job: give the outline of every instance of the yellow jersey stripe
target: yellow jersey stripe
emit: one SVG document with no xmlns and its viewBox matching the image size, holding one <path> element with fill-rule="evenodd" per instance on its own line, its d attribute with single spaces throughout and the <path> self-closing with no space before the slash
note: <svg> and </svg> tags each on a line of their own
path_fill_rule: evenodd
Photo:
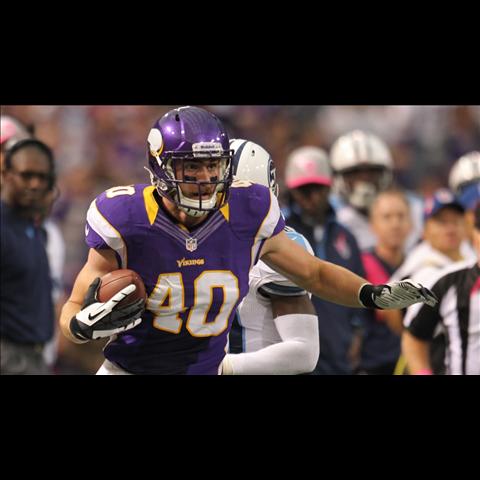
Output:
<svg viewBox="0 0 480 480">
<path fill-rule="evenodd" d="M 150 224 L 153 225 L 158 213 L 159 206 L 153 195 L 155 188 L 154 186 L 150 186 L 145 188 L 143 192 L 145 207 Z"/>
</svg>

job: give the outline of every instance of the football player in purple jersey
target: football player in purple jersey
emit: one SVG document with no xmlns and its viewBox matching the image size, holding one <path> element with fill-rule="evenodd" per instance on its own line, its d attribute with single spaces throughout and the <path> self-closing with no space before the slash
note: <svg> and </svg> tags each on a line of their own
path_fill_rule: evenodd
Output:
<svg viewBox="0 0 480 480">
<path fill-rule="evenodd" d="M 60 321 L 64 334 L 72 341 L 80 343 L 103 337 L 111 337 L 104 351 L 106 359 L 100 373 L 165 374 L 219 374 L 234 313 L 248 291 L 249 271 L 259 258 L 300 287 L 327 300 L 348 306 L 374 308 L 402 308 L 418 302 L 434 305 L 437 300 L 423 286 L 407 281 L 375 286 L 347 270 L 314 257 L 287 236 L 277 200 L 267 187 L 244 181 L 232 181 L 232 152 L 225 128 L 215 115 L 196 107 L 183 107 L 170 111 L 155 123 L 148 137 L 149 169 L 152 183 L 110 188 L 93 201 L 87 214 L 86 241 L 90 248 L 88 260 L 76 279 L 71 296 L 63 307 Z M 137 272 L 145 282 L 148 298 L 120 307 L 119 301 L 135 289 L 134 285 L 128 286 L 107 302 L 99 302 L 96 293 L 100 285 L 100 277 L 119 268 L 128 268 Z"/>
</svg>

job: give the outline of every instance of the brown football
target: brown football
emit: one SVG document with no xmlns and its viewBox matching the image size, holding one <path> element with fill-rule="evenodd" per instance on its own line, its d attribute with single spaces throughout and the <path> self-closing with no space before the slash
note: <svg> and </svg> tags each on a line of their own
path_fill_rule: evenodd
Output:
<svg viewBox="0 0 480 480">
<path fill-rule="evenodd" d="M 128 305 L 141 298 L 146 299 L 146 292 L 144 284 L 140 276 L 134 271 L 127 269 L 120 269 L 111 272 L 105 275 L 101 279 L 101 285 L 97 297 L 100 302 L 105 302 L 111 299 L 113 296 L 124 288 L 132 283 L 136 285 L 137 289 L 119 303 L 119 305 Z"/>
</svg>

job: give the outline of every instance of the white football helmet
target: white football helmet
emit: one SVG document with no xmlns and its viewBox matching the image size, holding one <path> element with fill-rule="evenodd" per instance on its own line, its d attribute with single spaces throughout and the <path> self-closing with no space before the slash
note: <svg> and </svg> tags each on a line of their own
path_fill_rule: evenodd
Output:
<svg viewBox="0 0 480 480">
<path fill-rule="evenodd" d="M 230 142 L 230 148 L 234 150 L 233 165 L 233 172 L 234 180 L 244 180 L 263 185 L 269 188 L 274 195 L 278 197 L 279 190 L 279 186 L 276 179 L 276 169 L 271 156 L 263 147 L 253 142 L 243 139 L 232 139 Z"/>
<path fill-rule="evenodd" d="M 376 195 L 390 186 L 393 179 L 393 162 L 389 147 L 377 136 L 360 130 L 356 130 L 339 137 L 333 145 L 330 153 L 331 165 L 336 177 L 335 187 L 339 194 L 354 207 L 358 209 L 368 210 Z M 380 169 L 381 175 L 377 183 L 362 181 L 356 181 L 352 189 L 345 180 L 344 175 L 353 172 L 360 171 L 367 167 L 376 167 Z"/>
<path fill-rule="evenodd" d="M 473 182 L 480 181 L 480 151 L 473 151 L 461 157 L 456 161 L 451 170 L 449 176 L 449 186 L 452 191 L 458 194 L 463 187 Z"/>
</svg>

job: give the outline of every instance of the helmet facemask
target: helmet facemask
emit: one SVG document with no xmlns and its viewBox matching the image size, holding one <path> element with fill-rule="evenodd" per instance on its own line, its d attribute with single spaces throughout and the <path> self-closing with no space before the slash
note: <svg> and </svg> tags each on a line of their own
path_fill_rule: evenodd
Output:
<svg viewBox="0 0 480 480">
<path fill-rule="evenodd" d="M 226 151 L 218 148 L 209 150 L 201 148 L 201 151 L 181 152 L 164 152 L 161 156 L 151 151 L 150 165 L 153 171 L 147 169 L 150 173 L 151 181 L 160 195 L 166 198 L 188 215 L 194 217 L 199 217 L 223 207 L 228 200 L 230 186 L 232 182 L 232 172 L 231 168 L 233 153 L 230 149 Z M 186 162 L 207 162 L 212 159 L 218 162 L 218 174 L 205 181 L 198 181 L 196 177 L 187 174 L 185 166 Z M 193 189 L 193 199 L 182 191 L 182 185 L 195 185 L 197 189 Z M 211 186 L 215 187 L 210 198 L 202 198 L 202 189 L 205 195 L 205 187 Z M 161 168 L 161 175 L 153 173 Z M 179 172 L 179 178 L 177 178 L 176 172 Z M 154 161 L 157 165 L 152 165 Z"/>
<path fill-rule="evenodd" d="M 167 199 L 188 215 L 192 217 L 201 217 L 222 207 L 228 201 L 229 189 L 232 182 L 232 166 L 233 152 L 229 147 L 228 134 L 219 119 L 211 113 L 198 107 L 187 106 L 175 109 L 167 113 L 155 123 L 148 136 L 149 167 L 152 182 L 159 194 Z M 204 168 L 208 169 L 206 174 Z"/>
<path fill-rule="evenodd" d="M 337 190 L 351 206 L 366 213 L 368 212 L 376 196 L 382 191 L 388 188 L 391 184 L 394 176 L 390 170 L 383 168 L 378 168 L 381 170 L 381 174 L 376 182 L 372 182 L 363 180 L 357 180 L 351 185 L 344 175 L 349 172 L 342 172 L 337 176 L 336 185 Z"/>
</svg>

